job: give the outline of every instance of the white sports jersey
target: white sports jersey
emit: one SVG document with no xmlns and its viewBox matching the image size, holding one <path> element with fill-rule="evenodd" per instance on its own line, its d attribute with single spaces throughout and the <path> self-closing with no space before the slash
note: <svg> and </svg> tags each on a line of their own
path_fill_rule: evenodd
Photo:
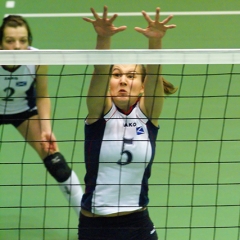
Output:
<svg viewBox="0 0 240 240">
<path fill-rule="evenodd" d="M 0 114 L 5 114 L 3 115 L 20 113 L 30 109 L 36 109 L 36 99 L 34 83 L 35 79 L 35 65 L 24 65 L 18 67 L 15 71 L 11 72 L 9 70 L 5 70 L 2 65 L 0 68 Z M 38 50 L 33 47 L 29 47 L 29 50 Z"/>
<path fill-rule="evenodd" d="M 1 65 L 0 68 L 0 114 L 13 114 L 23 112 L 36 106 L 35 101 L 36 96 L 35 95 L 34 81 L 35 77 L 35 65 L 27 66 L 23 65 L 25 66 L 21 66 L 13 72 L 6 71 Z"/>
<path fill-rule="evenodd" d="M 119 111 L 114 104 L 109 112 L 105 116 L 94 123 L 89 125 L 85 124 L 85 160 L 87 172 L 85 178 L 86 190 L 82 200 L 82 208 L 96 214 L 103 215 L 128 211 L 133 211 L 141 208 L 147 206 L 148 202 L 148 181 L 151 171 L 151 167 L 155 152 L 155 143 L 157 136 L 158 128 L 152 124 L 149 120 L 141 111 L 138 103 L 133 106 L 132 110 L 127 116 Z"/>
</svg>

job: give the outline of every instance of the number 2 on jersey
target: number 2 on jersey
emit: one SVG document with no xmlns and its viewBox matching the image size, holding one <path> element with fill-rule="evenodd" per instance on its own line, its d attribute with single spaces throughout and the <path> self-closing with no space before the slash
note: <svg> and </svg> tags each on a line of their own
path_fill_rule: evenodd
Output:
<svg viewBox="0 0 240 240">
<path fill-rule="evenodd" d="M 9 87 L 8 87 L 4 89 L 4 92 L 6 92 L 6 97 L 1 99 L 4 101 L 13 101 L 12 95 L 13 96 L 15 92 L 15 90 L 13 88 Z"/>
</svg>

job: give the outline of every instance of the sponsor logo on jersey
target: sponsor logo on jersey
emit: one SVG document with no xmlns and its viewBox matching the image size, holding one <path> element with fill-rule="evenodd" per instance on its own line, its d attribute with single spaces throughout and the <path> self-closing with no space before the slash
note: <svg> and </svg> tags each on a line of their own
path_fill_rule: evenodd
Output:
<svg viewBox="0 0 240 240">
<path fill-rule="evenodd" d="M 14 76 L 7 76 L 9 77 L 5 77 L 4 80 L 18 80 L 18 77 Z"/>
<path fill-rule="evenodd" d="M 26 86 L 27 84 L 27 82 L 25 81 L 19 81 L 21 82 L 17 82 L 16 85 L 17 86 L 21 87 L 22 86 Z"/>
<path fill-rule="evenodd" d="M 137 136 L 138 135 L 144 134 L 144 130 L 142 126 L 138 127 L 136 129 Z"/>
<path fill-rule="evenodd" d="M 135 122 L 132 122 L 128 123 L 124 123 L 124 127 L 136 127 L 137 123 Z"/>
</svg>

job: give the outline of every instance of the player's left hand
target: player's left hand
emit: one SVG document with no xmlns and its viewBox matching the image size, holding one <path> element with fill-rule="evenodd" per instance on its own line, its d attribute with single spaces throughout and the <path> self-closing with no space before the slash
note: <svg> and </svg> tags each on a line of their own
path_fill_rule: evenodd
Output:
<svg viewBox="0 0 240 240">
<path fill-rule="evenodd" d="M 171 15 L 167 17 L 167 18 L 160 22 L 159 20 L 160 18 L 160 7 L 156 8 L 156 13 L 155 18 L 154 20 L 150 18 L 150 16 L 144 11 L 142 11 L 142 13 L 145 19 L 148 23 L 148 27 L 145 29 L 139 27 L 135 27 L 135 30 L 140 33 L 141 33 L 148 38 L 156 38 L 161 39 L 165 34 L 168 29 L 171 29 L 176 27 L 176 25 L 174 24 L 167 25 L 167 23 L 174 17 Z"/>
</svg>

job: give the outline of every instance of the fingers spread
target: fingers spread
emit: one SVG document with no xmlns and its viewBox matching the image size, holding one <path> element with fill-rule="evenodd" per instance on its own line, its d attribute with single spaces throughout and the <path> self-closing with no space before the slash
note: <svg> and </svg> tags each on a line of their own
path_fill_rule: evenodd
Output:
<svg viewBox="0 0 240 240">
<path fill-rule="evenodd" d="M 145 29 L 137 27 L 133 28 L 138 32 L 140 33 L 144 33 L 145 31 Z"/>
<path fill-rule="evenodd" d="M 159 22 L 160 14 L 160 8 L 158 8 L 160 7 L 156 8 L 156 12 L 155 19 L 156 22 Z"/>
<path fill-rule="evenodd" d="M 94 19 L 99 19 L 100 17 L 99 16 L 93 8 L 90 9 L 93 14 L 93 16 L 96 18 Z"/>
<path fill-rule="evenodd" d="M 125 30 L 127 27 L 128 26 L 122 26 L 117 28 L 116 27 L 116 32 L 120 32 Z"/>
<path fill-rule="evenodd" d="M 91 23 L 95 20 L 93 20 L 89 18 L 83 18 L 83 20 L 87 22 Z"/>
<path fill-rule="evenodd" d="M 152 20 L 149 16 L 145 11 L 142 11 L 142 13 L 144 17 L 148 23 L 152 22 Z"/>
</svg>

